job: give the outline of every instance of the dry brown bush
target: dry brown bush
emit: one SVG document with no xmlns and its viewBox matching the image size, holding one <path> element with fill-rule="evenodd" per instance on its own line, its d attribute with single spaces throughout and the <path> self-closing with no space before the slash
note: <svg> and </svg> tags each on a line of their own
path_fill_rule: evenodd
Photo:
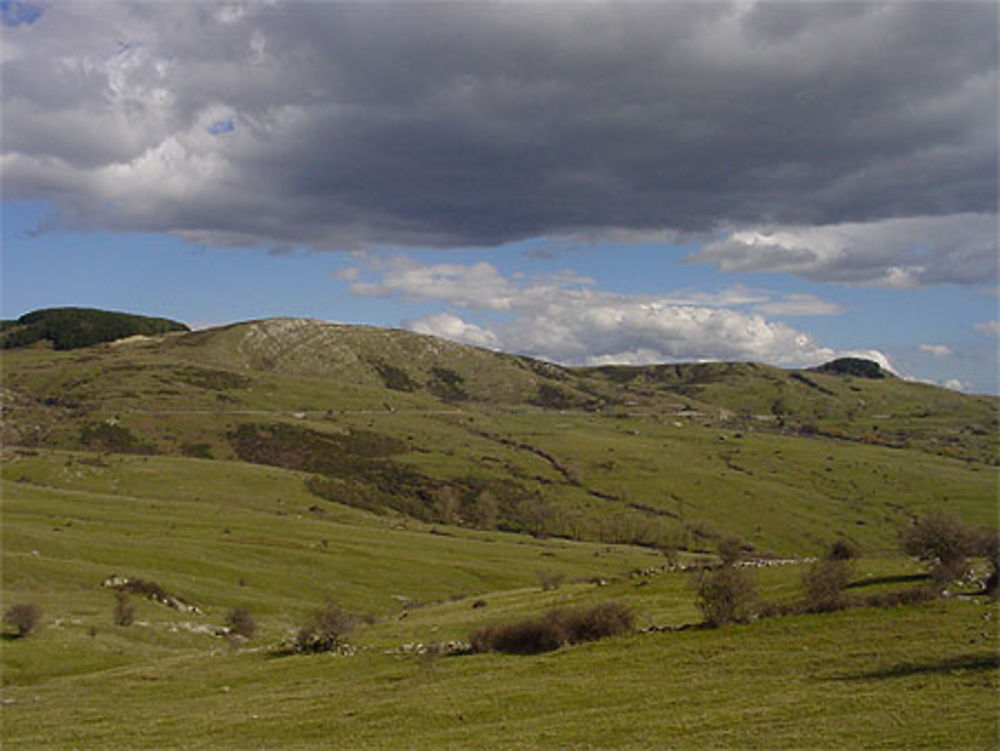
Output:
<svg viewBox="0 0 1000 751">
<path fill-rule="evenodd" d="M 608 602 L 589 607 L 551 610 L 541 616 L 503 625 L 490 625 L 476 630 L 469 636 L 472 652 L 496 651 L 513 654 L 535 654 L 554 650 L 564 645 L 597 640 L 631 632 L 634 627 L 634 617 L 627 605 L 622 603 Z"/>
<path fill-rule="evenodd" d="M 225 622 L 229 634 L 242 637 L 246 639 L 251 639 L 256 631 L 256 624 L 248 609 L 243 607 L 237 607 L 230 610 L 227 615 Z"/>
<path fill-rule="evenodd" d="M 356 624 L 356 618 L 345 611 L 338 605 L 332 602 L 327 602 L 323 607 L 313 613 L 309 620 L 302 627 L 296 636 L 295 645 L 298 652 L 323 652 L 335 650 L 342 642 L 344 638 L 353 631 Z"/>
<path fill-rule="evenodd" d="M 806 609 L 812 612 L 829 612 L 843 608 L 846 604 L 843 592 L 849 583 L 854 572 L 848 560 L 836 558 L 825 558 L 813 563 L 803 571 L 801 579 L 806 599 Z"/>
<path fill-rule="evenodd" d="M 14 629 L 13 638 L 23 638 L 38 630 L 40 626 L 42 613 L 41 609 L 35 603 L 20 603 L 11 606 L 4 612 L 3 623 Z"/>
</svg>

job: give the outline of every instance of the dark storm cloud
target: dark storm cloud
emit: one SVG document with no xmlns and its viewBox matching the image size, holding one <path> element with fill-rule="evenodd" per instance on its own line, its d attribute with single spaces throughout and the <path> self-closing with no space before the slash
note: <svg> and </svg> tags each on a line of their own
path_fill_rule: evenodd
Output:
<svg viewBox="0 0 1000 751">
<path fill-rule="evenodd" d="M 997 201 L 997 6 L 991 3 L 592 4 L 139 4 L 52 5 L 33 24 L 10 29 L 4 64 L 4 167 L 8 197 L 34 196 L 54 199 L 70 222 L 84 218 L 110 228 L 170 231 L 213 243 L 356 247 L 375 243 L 442 246 L 493 245 L 534 236 L 614 230 L 707 231 L 766 225 L 802 227 L 995 212 Z"/>
</svg>

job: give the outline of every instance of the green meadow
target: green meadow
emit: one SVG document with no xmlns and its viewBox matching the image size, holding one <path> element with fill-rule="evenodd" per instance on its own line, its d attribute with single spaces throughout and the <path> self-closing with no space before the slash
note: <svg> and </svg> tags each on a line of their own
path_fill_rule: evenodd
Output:
<svg viewBox="0 0 1000 751">
<path fill-rule="evenodd" d="M 698 748 L 992 748 L 998 745 L 998 605 L 971 579 L 951 584 L 945 596 L 913 604 L 774 616 L 713 628 L 702 627 L 694 569 L 715 563 L 719 541 L 738 535 L 762 601 L 787 604 L 802 598 L 801 572 L 838 539 L 858 548 L 847 592 L 860 596 L 924 586 L 928 567 L 900 552 L 900 535 L 913 520 L 944 511 L 977 528 L 997 526 L 996 400 L 961 395 L 894 379 L 780 370 L 751 364 L 571 370 L 391 331 L 261 321 L 223 329 L 65 351 L 39 346 L 5 352 L 3 362 L 2 607 L 31 602 L 41 608 L 40 628 L 22 639 L 7 631 L 1 646 L 3 743 L 11 749 L 258 748 Z M 534 655 L 439 653 L 433 645 L 467 641 L 472 631 L 569 606 L 626 604 L 636 620 L 632 633 Z M 302 624 L 327 601 L 357 617 L 343 650 L 302 655 L 289 648 Z M 189 613 L 133 594 L 134 621 L 116 625 L 111 575 L 142 579 L 197 608 Z M 233 608 L 245 608 L 257 626 L 249 640 L 226 638 L 221 629 Z M 981 580 L 987 562 L 971 561 Z"/>
</svg>

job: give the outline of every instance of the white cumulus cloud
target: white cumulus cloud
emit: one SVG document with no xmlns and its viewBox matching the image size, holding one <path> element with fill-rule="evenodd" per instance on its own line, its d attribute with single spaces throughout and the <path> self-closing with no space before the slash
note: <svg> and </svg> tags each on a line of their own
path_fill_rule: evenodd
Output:
<svg viewBox="0 0 1000 751">
<path fill-rule="evenodd" d="M 447 339 L 464 344 L 498 350 L 503 348 L 501 340 L 491 331 L 474 324 L 468 323 L 455 314 L 449 313 L 440 313 L 422 317 L 413 321 L 403 322 L 408 329 L 417 333 L 425 334 Z"/>
<path fill-rule="evenodd" d="M 570 272 L 534 277 L 519 275 L 506 276 L 489 263 L 420 265 L 405 256 L 372 264 L 372 279 L 351 281 L 350 289 L 355 295 L 400 298 L 419 302 L 439 301 L 453 310 L 426 316 L 406 324 L 410 329 L 467 343 L 526 354 L 566 364 L 648 363 L 685 360 L 752 360 L 787 366 L 814 365 L 845 355 L 868 357 L 891 370 L 889 359 L 879 351 L 843 352 L 823 345 L 811 334 L 765 316 L 756 309 L 772 302 L 781 310 L 832 311 L 829 305 L 811 296 L 786 295 L 773 302 L 766 292 L 732 289 L 716 293 L 675 292 L 656 295 L 629 295 L 598 290 L 592 280 Z M 489 324 L 468 320 L 479 311 L 494 316 Z M 754 310 L 736 309 L 740 305 Z"/>
</svg>

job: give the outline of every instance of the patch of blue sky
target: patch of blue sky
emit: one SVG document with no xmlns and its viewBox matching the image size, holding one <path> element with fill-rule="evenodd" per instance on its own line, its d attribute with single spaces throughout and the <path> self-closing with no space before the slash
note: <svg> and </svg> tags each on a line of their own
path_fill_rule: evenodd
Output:
<svg viewBox="0 0 1000 751">
<path fill-rule="evenodd" d="M 44 11 L 41 7 L 30 3 L 17 0 L 0 0 L 0 24 L 6 27 L 14 27 L 33 24 L 42 16 Z"/>
<path fill-rule="evenodd" d="M 234 131 L 236 127 L 232 118 L 227 118 L 216 121 L 209 125 L 206 129 L 210 134 L 217 136 Z"/>
<path fill-rule="evenodd" d="M 278 255 L 265 250 L 205 248 L 168 235 L 48 230 L 36 233 L 37 226 L 45 224 L 52 210 L 43 202 L 8 201 L 3 204 L 2 239 L 2 285 L 0 289 L 0 317 L 9 320 L 37 308 L 72 305 L 118 310 L 171 318 L 193 324 L 218 324 L 276 316 L 297 316 L 395 327 L 412 312 L 409 306 L 402 316 L 397 302 L 356 297 L 330 277 L 333 271 L 350 264 L 348 255 L 337 253 L 299 252 Z M 423 305 L 413 315 L 423 315 Z"/>
</svg>

